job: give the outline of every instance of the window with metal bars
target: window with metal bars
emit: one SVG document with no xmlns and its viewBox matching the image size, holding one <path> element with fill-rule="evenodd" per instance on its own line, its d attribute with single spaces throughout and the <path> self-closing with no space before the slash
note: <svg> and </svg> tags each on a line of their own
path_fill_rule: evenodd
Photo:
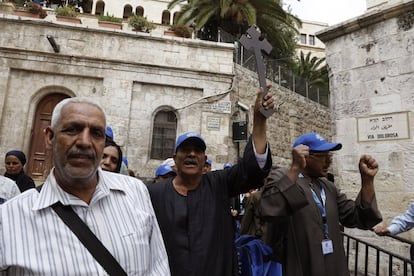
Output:
<svg viewBox="0 0 414 276">
<path fill-rule="evenodd" d="M 151 159 L 156 159 L 163 160 L 173 155 L 176 136 L 177 123 L 177 119 L 176 114 L 172 111 L 167 111 L 163 110 L 158 112 L 154 118 L 151 151 Z"/>
</svg>

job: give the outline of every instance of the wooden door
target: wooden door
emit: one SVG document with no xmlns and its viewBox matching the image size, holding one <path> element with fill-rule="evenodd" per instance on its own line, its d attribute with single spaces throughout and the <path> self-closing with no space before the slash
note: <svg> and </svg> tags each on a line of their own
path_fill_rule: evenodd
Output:
<svg viewBox="0 0 414 276">
<path fill-rule="evenodd" d="M 36 110 L 32 128 L 28 162 L 26 169 L 28 175 L 32 177 L 36 181 L 44 181 L 53 166 L 51 151 L 47 150 L 45 142 L 44 129 L 50 125 L 52 112 L 55 106 L 62 100 L 69 97 L 68 95 L 57 93 L 46 95 L 38 104 Z"/>
</svg>

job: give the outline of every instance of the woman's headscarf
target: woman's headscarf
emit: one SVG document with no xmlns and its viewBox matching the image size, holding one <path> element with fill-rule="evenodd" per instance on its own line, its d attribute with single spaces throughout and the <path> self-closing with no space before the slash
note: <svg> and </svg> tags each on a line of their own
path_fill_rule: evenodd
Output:
<svg viewBox="0 0 414 276">
<path fill-rule="evenodd" d="M 6 153 L 6 157 L 12 155 L 12 156 L 16 156 L 19 159 L 23 166 L 26 164 L 26 158 L 25 154 L 21 151 L 17 150 L 12 150 Z"/>
</svg>

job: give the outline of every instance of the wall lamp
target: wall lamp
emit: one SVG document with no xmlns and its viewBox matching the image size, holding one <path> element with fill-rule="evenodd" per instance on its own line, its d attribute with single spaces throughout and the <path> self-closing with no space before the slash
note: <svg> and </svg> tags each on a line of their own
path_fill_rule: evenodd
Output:
<svg viewBox="0 0 414 276">
<path fill-rule="evenodd" d="M 46 36 L 55 53 L 59 53 L 60 51 L 60 47 L 56 42 L 53 36 L 49 35 Z"/>
<path fill-rule="evenodd" d="M 249 106 L 238 101 L 237 100 L 236 105 L 240 108 L 245 112 L 249 111 Z"/>
</svg>

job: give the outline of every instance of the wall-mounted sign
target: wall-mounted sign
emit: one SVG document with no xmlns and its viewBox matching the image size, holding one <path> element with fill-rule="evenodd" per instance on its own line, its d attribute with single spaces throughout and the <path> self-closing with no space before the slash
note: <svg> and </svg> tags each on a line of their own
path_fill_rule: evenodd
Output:
<svg viewBox="0 0 414 276">
<path fill-rule="evenodd" d="M 229 101 L 219 101 L 221 102 L 209 103 L 203 104 L 203 110 L 206 111 L 214 112 L 219 113 L 223 113 L 230 114 L 231 112 L 231 102 Z"/>
<path fill-rule="evenodd" d="M 207 116 L 207 129 L 210 130 L 220 130 L 220 118 L 218 117 Z"/>
<path fill-rule="evenodd" d="M 379 115 L 360 118 L 357 118 L 357 122 L 358 140 L 360 142 L 373 141 L 386 140 L 409 139 L 410 137 L 408 112 L 400 112 L 398 113 L 392 113 Z"/>
</svg>

